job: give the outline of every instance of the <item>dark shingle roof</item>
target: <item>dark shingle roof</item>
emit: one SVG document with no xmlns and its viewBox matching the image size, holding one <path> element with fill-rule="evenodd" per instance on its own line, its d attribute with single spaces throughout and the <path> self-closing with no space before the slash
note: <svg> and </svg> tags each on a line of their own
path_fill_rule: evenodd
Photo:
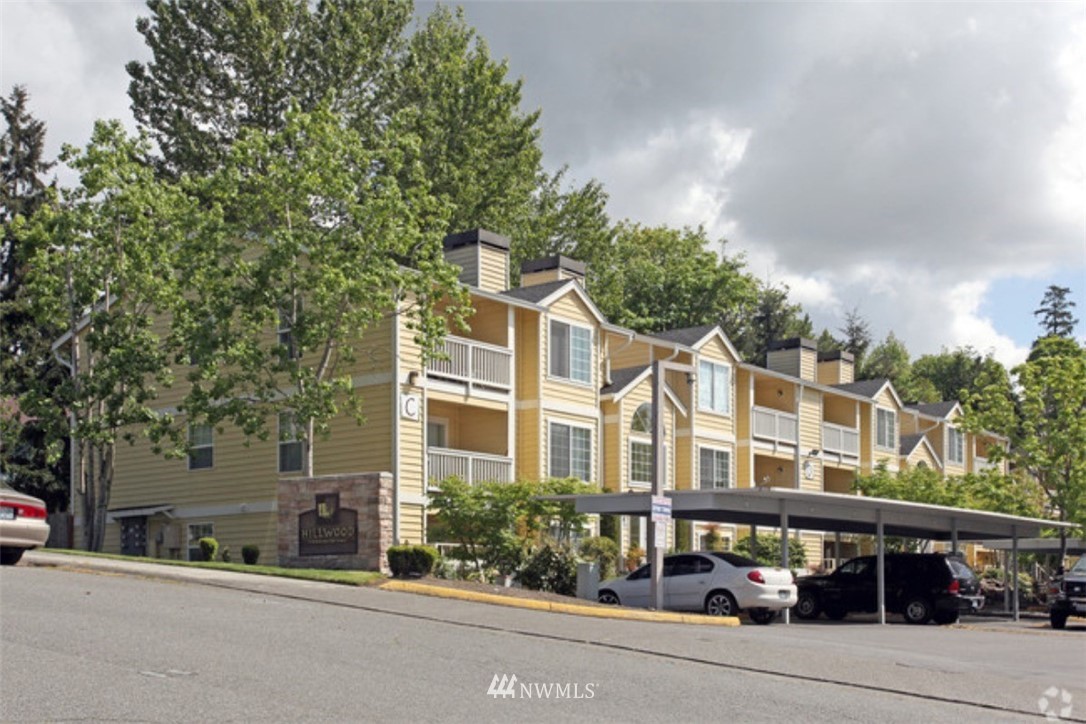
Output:
<svg viewBox="0 0 1086 724">
<path fill-rule="evenodd" d="M 690 347 L 700 341 L 717 327 L 716 325 L 702 325 L 700 326 L 669 330 L 665 330 L 660 332 L 652 333 L 649 336 Z"/>
<path fill-rule="evenodd" d="M 958 403 L 954 401 L 943 401 L 936 403 L 931 403 L 907 404 L 905 407 L 916 410 L 925 415 L 938 418 L 946 418 Z"/>
<path fill-rule="evenodd" d="M 576 284 L 576 282 L 570 279 L 565 279 L 524 287 L 520 287 L 503 291 L 500 294 L 534 303 L 540 302 L 564 286 L 571 284 Z"/>
<path fill-rule="evenodd" d="M 603 386 L 600 391 L 600 395 L 607 395 L 616 393 L 621 391 L 648 368 L 648 364 L 642 366 L 612 370 L 610 374 L 611 380 L 611 384 Z"/>
<path fill-rule="evenodd" d="M 889 381 L 885 378 L 877 378 L 879 379 L 866 380 L 850 383 L 832 385 L 833 388 L 846 392 L 869 398 L 874 398 Z"/>
<path fill-rule="evenodd" d="M 900 437 L 900 453 L 902 456 L 906 456 L 912 453 L 925 437 L 923 434 L 911 434 L 907 435 L 903 434 Z"/>
</svg>

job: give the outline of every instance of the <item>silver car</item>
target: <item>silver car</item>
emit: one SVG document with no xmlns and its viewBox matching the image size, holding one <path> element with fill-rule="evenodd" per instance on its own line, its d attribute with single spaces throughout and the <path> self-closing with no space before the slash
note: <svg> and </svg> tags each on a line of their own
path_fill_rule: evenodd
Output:
<svg viewBox="0 0 1086 724">
<path fill-rule="evenodd" d="M 20 559 L 24 551 L 44 545 L 48 539 L 50 530 L 45 503 L 39 499 L 16 491 L 0 481 L 0 565 L 15 565 Z"/>
<path fill-rule="evenodd" d="M 665 609 L 701 611 L 709 615 L 734 616 L 744 609 L 753 621 L 760 624 L 769 624 L 780 610 L 793 606 L 797 599 L 797 589 L 790 570 L 760 565 L 757 561 L 732 553 L 712 551 L 675 554 L 665 557 L 662 580 Z M 642 607 L 650 606 L 650 565 L 644 565 L 626 576 L 609 580 L 600 584 L 598 599 L 601 603 Z"/>
</svg>

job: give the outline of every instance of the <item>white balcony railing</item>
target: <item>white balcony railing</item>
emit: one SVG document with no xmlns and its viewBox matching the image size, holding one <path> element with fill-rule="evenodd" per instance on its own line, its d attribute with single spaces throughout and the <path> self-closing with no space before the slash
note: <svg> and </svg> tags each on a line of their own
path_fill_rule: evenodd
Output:
<svg viewBox="0 0 1086 724">
<path fill-rule="evenodd" d="M 484 481 L 511 482 L 513 478 L 513 466 L 511 458 L 482 453 L 432 447 L 427 450 L 430 483 L 432 484 L 453 476 L 458 477 L 471 484 Z"/>
<path fill-rule="evenodd" d="M 753 407 L 753 431 L 754 437 L 764 439 L 793 444 L 798 443 L 798 422 L 797 415 L 766 408 Z"/>
<path fill-rule="evenodd" d="M 822 447 L 824 451 L 844 456 L 859 457 L 859 431 L 854 428 L 850 428 L 832 423 L 825 422 L 822 426 Z"/>
<path fill-rule="evenodd" d="M 997 462 L 991 461 L 988 458 L 977 456 L 974 459 L 974 472 L 981 472 L 988 469 L 1000 469 L 1001 465 Z"/>
<path fill-rule="evenodd" d="M 507 390 L 512 388 L 512 353 L 509 349 L 462 338 L 449 336 L 444 340 L 444 349 L 447 359 L 434 360 L 429 363 L 427 370 L 427 377 L 456 381 L 472 386 L 476 386 Z"/>
</svg>

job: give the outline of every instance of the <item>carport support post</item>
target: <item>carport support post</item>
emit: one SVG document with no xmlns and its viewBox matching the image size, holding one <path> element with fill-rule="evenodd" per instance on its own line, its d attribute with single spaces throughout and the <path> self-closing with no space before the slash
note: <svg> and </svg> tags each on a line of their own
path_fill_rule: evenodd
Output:
<svg viewBox="0 0 1086 724">
<path fill-rule="evenodd" d="M 957 554 L 958 550 L 958 526 L 956 518 L 951 518 L 951 554 Z"/>
<path fill-rule="evenodd" d="M 841 534 L 839 531 L 835 531 L 834 536 L 834 571 L 840 565 L 841 557 Z"/>
<path fill-rule="evenodd" d="M 786 500 L 780 499 L 780 506 L 781 552 L 781 567 L 790 572 L 789 541 L 789 523 Z M 785 624 L 790 624 L 790 609 L 784 608 L 784 620 Z"/>
<path fill-rule="evenodd" d="M 653 455 L 652 496 L 664 496 L 664 482 L 666 478 L 666 456 L 664 452 L 664 426 L 663 403 L 664 368 L 660 360 L 655 360 L 652 364 L 652 445 Z M 651 607 L 656 610 L 663 610 L 664 596 L 662 584 L 662 574 L 664 551 L 664 542 L 656 535 L 658 527 L 652 520 L 650 500 L 649 515 L 646 519 L 646 525 L 650 526 L 648 533 L 650 572 L 650 599 Z"/>
<path fill-rule="evenodd" d="M 1019 619 L 1019 593 L 1018 588 L 1019 584 L 1018 569 L 1018 541 L 1017 526 L 1012 524 L 1012 569 L 1010 581 L 1007 582 L 1013 581 L 1013 620 L 1017 622 Z M 1009 586 L 1005 585 L 1005 591 Z"/>
<path fill-rule="evenodd" d="M 876 513 L 877 551 L 877 600 L 880 624 L 885 625 L 886 621 L 885 592 L 885 572 L 884 541 L 884 528 L 882 518 L 882 512 L 880 508 Z"/>
</svg>

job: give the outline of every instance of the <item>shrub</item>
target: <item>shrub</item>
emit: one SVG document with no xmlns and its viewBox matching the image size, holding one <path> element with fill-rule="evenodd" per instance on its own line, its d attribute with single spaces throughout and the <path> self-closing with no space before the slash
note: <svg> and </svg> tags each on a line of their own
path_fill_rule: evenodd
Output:
<svg viewBox="0 0 1086 724">
<path fill-rule="evenodd" d="M 230 563 L 232 558 L 231 553 L 229 546 L 223 546 L 221 550 L 220 557 L 223 563 Z"/>
<path fill-rule="evenodd" d="M 576 557 L 567 545 L 548 543 L 537 548 L 528 558 L 527 562 L 518 574 L 517 579 L 525 588 L 571 596 L 576 594 Z"/>
<path fill-rule="evenodd" d="M 198 544 L 204 561 L 214 561 L 216 555 L 218 551 L 219 545 L 218 541 L 212 537 L 203 537 L 198 540 Z"/>
<path fill-rule="evenodd" d="M 712 551 L 724 551 L 726 548 L 724 538 L 719 532 L 719 527 L 714 525 L 709 527 L 704 540 L 704 544 L 707 550 Z"/>
<path fill-rule="evenodd" d="M 638 568 L 641 564 L 641 560 L 645 555 L 645 550 L 636 545 L 631 545 L 627 552 L 625 560 L 625 564 L 627 571 L 632 571 Z"/>
<path fill-rule="evenodd" d="M 756 550 L 751 551 L 751 541 L 749 536 L 745 536 L 739 540 L 735 547 L 735 552 L 756 560 L 762 565 L 775 567 L 781 565 L 781 539 L 779 535 L 758 533 L 756 540 Z M 789 567 L 794 570 L 801 569 L 806 565 L 806 549 L 798 538 L 790 538 L 788 546 L 789 552 Z"/>
<path fill-rule="evenodd" d="M 434 547 L 423 545 L 400 545 L 389 547 L 387 554 L 389 567 L 395 577 L 422 576 L 430 574 L 434 569 L 440 557 L 439 553 Z"/>
<path fill-rule="evenodd" d="M 242 546 L 242 558 L 245 564 L 250 565 L 255 565 L 260 557 L 260 550 L 258 546 L 250 544 Z"/>
<path fill-rule="evenodd" d="M 598 563 L 600 580 L 606 580 L 616 575 L 619 556 L 619 545 L 609 537 L 586 537 L 580 544 L 578 552 L 581 557 L 587 561 Z"/>
</svg>

